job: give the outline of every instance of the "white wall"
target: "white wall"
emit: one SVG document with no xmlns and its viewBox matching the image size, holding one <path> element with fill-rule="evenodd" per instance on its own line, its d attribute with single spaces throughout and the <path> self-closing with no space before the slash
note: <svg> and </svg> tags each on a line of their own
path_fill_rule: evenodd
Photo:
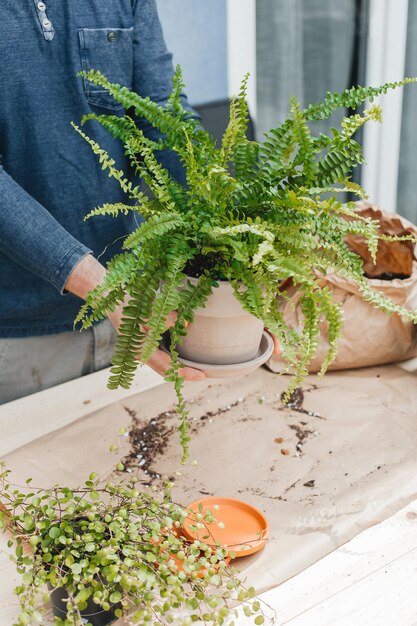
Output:
<svg viewBox="0 0 417 626">
<path fill-rule="evenodd" d="M 174 53 L 174 64 L 180 63 L 183 69 L 184 77 L 187 87 L 186 91 L 191 104 L 200 104 L 228 97 L 227 30 L 227 2 L 223 0 L 157 0 L 160 17 L 168 47 Z"/>
</svg>

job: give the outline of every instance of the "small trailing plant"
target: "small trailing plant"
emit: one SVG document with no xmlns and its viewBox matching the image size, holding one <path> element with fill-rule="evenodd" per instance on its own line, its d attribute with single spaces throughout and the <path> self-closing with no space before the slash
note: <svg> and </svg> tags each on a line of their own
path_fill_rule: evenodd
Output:
<svg viewBox="0 0 417 626">
<path fill-rule="evenodd" d="M 203 306 L 219 279 L 230 281 L 236 296 L 246 310 L 263 321 L 265 326 L 278 337 L 288 369 L 293 375 L 286 397 L 300 384 L 317 349 L 321 319 L 327 320 L 329 350 L 320 370 L 322 375 L 335 356 L 342 325 L 341 311 L 328 288 L 321 286 L 319 277 L 334 271 L 358 284 L 363 298 L 389 314 L 396 313 L 416 323 L 417 313 L 403 308 L 370 288 L 363 271 L 361 259 L 345 245 L 347 234 L 362 234 L 375 261 L 379 239 L 394 239 L 378 234 L 378 221 L 356 215 L 353 203 L 342 204 L 339 194 L 349 192 L 366 199 L 366 192 L 349 178 L 353 168 L 364 162 L 363 151 L 353 135 L 370 120 L 381 121 L 381 106 L 372 103 L 363 113 L 344 118 L 339 129 L 313 137 L 309 123 L 330 117 L 337 108 L 357 109 L 365 101 L 417 80 L 412 78 L 376 87 L 353 87 L 341 93 L 328 93 L 324 100 L 304 108 L 292 97 L 289 118 L 267 133 L 262 143 L 246 139 L 248 116 L 245 77 L 239 95 L 230 101 L 230 119 L 219 148 L 193 115 L 183 109 L 180 96 L 184 89 L 179 67 L 173 79 L 173 90 L 165 108 L 108 80 L 98 70 L 80 74 L 83 78 L 108 91 L 127 110 L 124 116 L 88 114 L 81 122 L 95 120 L 124 144 L 126 155 L 135 173 L 145 181 L 152 194 L 145 193 L 120 170 L 108 153 L 73 123 L 74 128 L 88 142 L 108 175 L 114 177 L 126 193 L 128 204 L 106 204 L 91 211 L 87 217 L 135 212 L 145 219 L 124 241 L 124 252 L 110 261 L 104 282 L 90 293 L 76 320 L 85 328 L 108 314 L 128 296 L 113 359 L 109 387 L 130 386 L 139 358 L 144 363 L 159 346 L 170 310 L 177 310 L 177 319 L 170 331 L 172 365 L 165 378 L 174 383 L 177 393 L 181 440 L 186 458 L 189 438 L 186 406 L 183 397 L 177 348 L 196 309 Z M 288 326 L 277 304 L 277 297 L 286 298 L 285 283 L 290 279 L 302 293 L 301 308 L 304 318 L 301 332 Z M 158 152 L 164 148 L 176 152 L 184 166 L 187 185 L 180 185 L 158 161 Z M 162 133 L 163 139 L 154 143 L 140 130 L 139 118 L 144 118 Z M 202 267 L 196 285 L 186 280 L 195 266 Z"/>
<path fill-rule="evenodd" d="M 87 601 L 93 602 L 98 611 L 114 609 L 115 617 L 125 616 L 127 624 L 140 624 L 189 626 L 195 622 L 214 625 L 233 624 L 236 602 L 242 602 L 245 615 L 253 616 L 254 624 L 264 624 L 265 617 L 253 588 L 246 588 L 233 569 L 228 566 L 226 549 L 221 546 L 214 548 L 201 541 L 188 542 L 179 532 L 184 519 L 191 514 L 171 500 L 169 482 L 164 491 L 147 493 L 139 490 L 135 477 L 102 483 L 95 473 L 91 474 L 85 484 L 75 489 L 57 485 L 49 489 L 32 488 L 29 479 L 25 488 L 10 483 L 10 472 L 2 462 L 0 466 L 0 487 L 3 505 L 0 510 L 0 531 L 9 532 L 8 547 L 14 548 L 13 557 L 22 580 L 15 590 L 22 608 L 15 626 L 33 626 L 44 623 L 44 608 L 49 598 L 47 590 L 64 589 L 67 602 L 62 617 L 55 617 L 55 624 L 62 626 L 81 626 L 86 623 L 81 612 L 87 608 Z M 214 522 L 214 513 L 195 513 L 195 528 L 201 529 Z"/>
</svg>

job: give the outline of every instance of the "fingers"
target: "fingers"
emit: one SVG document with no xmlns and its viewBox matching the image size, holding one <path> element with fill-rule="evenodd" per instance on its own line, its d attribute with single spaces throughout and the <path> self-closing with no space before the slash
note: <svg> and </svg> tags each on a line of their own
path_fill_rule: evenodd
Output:
<svg viewBox="0 0 417 626">
<path fill-rule="evenodd" d="M 164 376 L 171 365 L 171 360 L 170 355 L 161 350 L 158 349 L 147 362 L 148 365 L 162 376 Z M 179 375 L 183 377 L 186 380 L 194 381 L 199 380 L 204 380 L 206 377 L 203 371 L 197 369 L 186 367 L 184 367 L 179 370 Z"/>
<path fill-rule="evenodd" d="M 267 329 L 265 329 L 271 337 L 272 338 L 274 343 L 274 347 L 273 354 L 276 356 L 281 356 L 282 354 L 282 349 L 280 344 L 276 336 Z"/>
<path fill-rule="evenodd" d="M 185 379 L 191 381 L 203 380 L 207 377 L 206 376 L 203 371 L 196 369 L 188 367 L 184 367 L 179 370 L 179 375 Z"/>
<path fill-rule="evenodd" d="M 175 322 L 177 318 L 177 314 L 175 311 L 171 311 L 168 316 L 166 323 L 167 328 L 169 328 L 174 325 Z"/>
<path fill-rule="evenodd" d="M 174 324 L 176 321 L 178 316 L 176 311 L 171 311 L 168 316 L 166 323 L 167 328 L 169 328 L 174 325 Z M 189 324 L 188 321 L 184 321 L 184 326 L 187 328 Z"/>
<path fill-rule="evenodd" d="M 166 327 L 169 328 L 173 326 L 174 325 L 177 318 L 177 314 L 176 311 L 171 311 L 168 316 L 166 322 Z M 142 324 L 141 328 L 142 328 L 143 331 L 148 332 L 149 328 L 150 327 L 146 324 Z M 187 326 L 188 324 L 186 321 L 185 325 Z"/>
<path fill-rule="evenodd" d="M 272 336 L 274 343 L 274 350 L 273 354 L 276 356 L 280 356 L 282 353 L 281 345 L 280 344 L 276 336 L 274 335 L 272 335 Z"/>
</svg>

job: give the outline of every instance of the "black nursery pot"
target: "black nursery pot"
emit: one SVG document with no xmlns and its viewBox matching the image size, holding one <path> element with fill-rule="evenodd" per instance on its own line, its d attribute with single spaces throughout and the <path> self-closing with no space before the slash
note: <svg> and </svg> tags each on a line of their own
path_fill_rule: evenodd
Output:
<svg viewBox="0 0 417 626">
<path fill-rule="evenodd" d="M 93 602 L 91 596 L 87 601 L 87 606 L 84 610 L 80 612 L 83 619 L 83 623 L 92 625 L 93 626 L 106 626 L 113 623 L 118 619 L 114 613 L 116 609 L 121 608 L 121 604 L 116 604 L 112 606 L 110 610 L 104 610 Z M 66 614 L 66 603 L 65 599 L 69 596 L 65 588 L 58 588 L 51 591 L 50 596 L 53 612 L 56 617 L 65 618 Z"/>
</svg>

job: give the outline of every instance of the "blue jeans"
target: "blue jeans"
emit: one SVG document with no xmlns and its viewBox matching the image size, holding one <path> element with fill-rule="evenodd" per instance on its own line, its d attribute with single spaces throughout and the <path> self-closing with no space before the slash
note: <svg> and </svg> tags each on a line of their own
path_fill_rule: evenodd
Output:
<svg viewBox="0 0 417 626">
<path fill-rule="evenodd" d="M 109 366 L 115 342 L 116 332 L 108 319 L 83 332 L 74 331 L 42 336 L 15 338 L 0 338 L 0 405 L 10 401 L 102 369 Z"/>
</svg>

